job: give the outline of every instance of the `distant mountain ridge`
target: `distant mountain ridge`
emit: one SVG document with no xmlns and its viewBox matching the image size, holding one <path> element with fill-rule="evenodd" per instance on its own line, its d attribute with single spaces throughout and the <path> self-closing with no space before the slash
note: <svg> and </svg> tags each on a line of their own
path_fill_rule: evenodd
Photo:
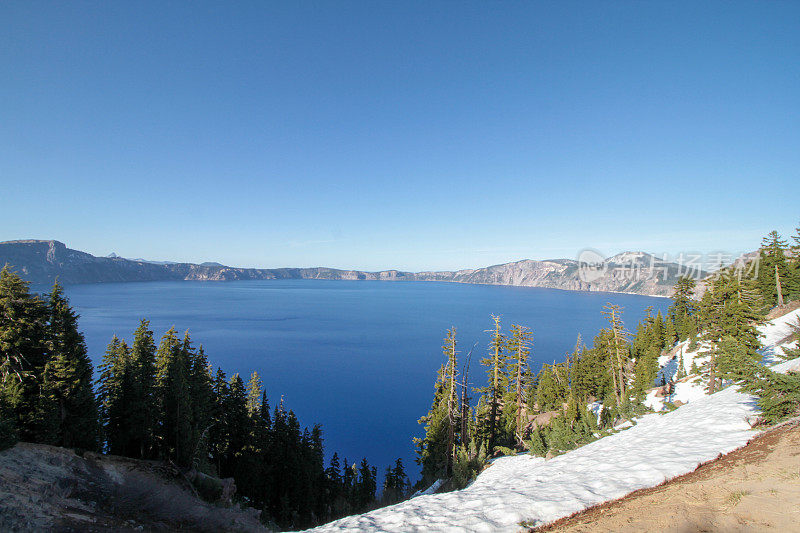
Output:
<svg viewBox="0 0 800 533">
<path fill-rule="evenodd" d="M 222 281 L 264 279 L 319 279 L 342 280 L 432 281 L 539 287 L 583 291 L 623 292 L 646 295 L 669 296 L 676 280 L 683 272 L 678 264 L 662 261 L 644 252 L 627 252 L 599 261 L 587 275 L 586 264 L 570 259 L 536 260 L 524 260 L 481 268 L 446 271 L 407 272 L 396 270 L 387 270 L 375 272 L 336 269 L 323 267 L 307 268 L 284 268 L 264 269 L 231 267 L 211 262 L 200 264 L 144 261 L 140 259 L 127 259 L 116 256 L 100 257 L 68 248 L 63 243 L 53 240 L 17 240 L 0 242 L 0 265 L 9 264 L 26 279 L 34 283 L 51 283 L 57 278 L 64 284 L 85 283 L 183 280 Z"/>
</svg>

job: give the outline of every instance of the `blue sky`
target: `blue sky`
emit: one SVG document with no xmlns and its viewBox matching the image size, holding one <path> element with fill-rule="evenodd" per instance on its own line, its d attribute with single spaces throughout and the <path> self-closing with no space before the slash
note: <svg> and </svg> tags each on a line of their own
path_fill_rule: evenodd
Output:
<svg viewBox="0 0 800 533">
<path fill-rule="evenodd" d="M 6 2 L 0 3 L 0 239 L 54 238 L 91 253 L 265 267 L 321 265 L 365 269 L 445 269 L 480 266 L 524 258 L 575 257 L 580 248 L 594 247 L 609 255 L 629 248 L 676 254 L 681 251 L 749 250 L 772 228 L 789 235 L 800 221 L 800 2 L 212 2 Z"/>
</svg>

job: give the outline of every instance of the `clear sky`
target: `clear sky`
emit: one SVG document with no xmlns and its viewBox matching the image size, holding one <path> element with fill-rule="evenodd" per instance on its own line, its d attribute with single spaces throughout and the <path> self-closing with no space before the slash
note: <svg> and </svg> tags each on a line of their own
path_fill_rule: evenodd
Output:
<svg viewBox="0 0 800 533">
<path fill-rule="evenodd" d="M 192 261 L 214 260 L 238 266 L 327 266 L 366 269 L 446 269 L 481 266 L 525 258 L 575 257 L 580 248 L 593 247 L 609 255 L 627 249 L 667 252 L 753 249 L 771 228 L 791 234 L 800 220 L 800 2 L 341 2 L 24 2 L 0 2 L 0 239 L 53 238 L 94 254 Z"/>
</svg>

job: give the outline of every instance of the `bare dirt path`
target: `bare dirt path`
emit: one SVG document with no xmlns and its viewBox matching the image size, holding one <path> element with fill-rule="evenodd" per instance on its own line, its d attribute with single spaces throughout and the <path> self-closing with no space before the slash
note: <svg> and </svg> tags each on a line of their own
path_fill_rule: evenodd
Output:
<svg viewBox="0 0 800 533">
<path fill-rule="evenodd" d="M 532 531 L 583 532 L 637 532 L 650 531 L 683 533 L 696 532 L 800 532 L 800 425 L 796 422 L 767 431 L 744 447 L 657 487 L 637 491 L 621 499 L 600 505 Z M 676 442 L 664 446 L 681 446 Z"/>
</svg>

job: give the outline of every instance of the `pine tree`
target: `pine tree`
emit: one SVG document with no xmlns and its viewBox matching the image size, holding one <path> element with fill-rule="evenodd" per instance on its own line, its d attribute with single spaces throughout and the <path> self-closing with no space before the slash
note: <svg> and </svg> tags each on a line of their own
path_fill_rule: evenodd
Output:
<svg viewBox="0 0 800 533">
<path fill-rule="evenodd" d="M 364 511 L 370 508 L 375 499 L 375 493 L 377 488 L 376 473 L 374 468 L 371 468 L 366 458 L 363 458 L 358 469 L 358 479 L 355 491 L 355 502 L 356 508 L 360 511 Z"/>
<path fill-rule="evenodd" d="M 388 467 L 386 469 L 381 498 L 381 505 L 389 505 L 400 501 L 406 498 L 408 494 L 409 484 L 407 475 L 405 473 L 402 461 L 399 457 L 395 463 L 394 468 Z"/>
<path fill-rule="evenodd" d="M 125 342 L 114 335 L 106 350 L 100 368 L 100 377 L 98 381 L 98 394 L 101 418 L 107 449 L 109 453 L 117 455 L 127 455 L 130 451 L 131 438 L 128 423 L 130 413 L 129 409 L 132 386 L 134 378 L 130 363 L 130 351 Z"/>
<path fill-rule="evenodd" d="M 554 362 L 551 366 L 544 363 L 537 377 L 536 396 L 536 403 L 540 411 L 545 411 L 561 408 L 568 395 L 568 380 L 567 382 L 568 370 L 564 369 L 563 365 L 559 365 Z"/>
<path fill-rule="evenodd" d="M 643 400 L 645 391 L 653 387 L 658 371 L 658 358 L 663 347 L 664 342 L 662 338 L 663 328 L 661 327 L 663 320 L 660 313 L 654 317 L 651 312 L 651 308 L 647 308 L 647 316 L 639 324 L 635 335 L 631 343 L 631 354 L 635 360 L 634 367 L 634 387 L 639 401 Z"/>
<path fill-rule="evenodd" d="M 192 439 L 192 426 L 193 414 L 189 380 L 191 343 L 188 332 L 185 334 L 183 343 L 179 341 L 175 331 L 172 327 L 162 338 L 156 354 L 156 390 L 159 401 L 159 421 L 158 433 L 161 457 L 171 459 L 183 466 L 189 466 L 195 443 Z"/>
<path fill-rule="evenodd" d="M 207 360 L 202 344 L 197 351 L 189 350 L 187 354 L 189 361 L 189 376 L 188 380 L 191 408 L 191 419 L 190 440 L 193 445 L 193 450 L 191 454 L 192 465 L 197 468 L 208 469 L 209 435 L 213 422 L 213 384 L 212 369 Z"/>
<path fill-rule="evenodd" d="M 248 414 L 252 417 L 261 411 L 262 391 L 262 383 L 258 373 L 254 371 L 251 375 L 246 388 L 246 407 Z"/>
<path fill-rule="evenodd" d="M 329 466 L 325 471 L 325 475 L 327 482 L 330 505 L 330 510 L 329 514 L 330 518 L 335 518 L 340 516 L 344 516 L 347 512 L 347 494 L 345 489 L 340 460 L 338 455 L 335 451 L 329 462 Z"/>
<path fill-rule="evenodd" d="M 586 348 L 579 337 L 572 357 L 573 363 L 570 379 L 576 398 L 587 401 L 591 398 L 596 399 L 604 396 L 604 390 L 610 380 L 605 368 L 603 351 L 604 340 L 601 332 L 594 340 L 594 347 L 590 349 Z"/>
<path fill-rule="evenodd" d="M 758 271 L 758 284 L 766 310 L 778 305 L 784 305 L 784 295 L 788 293 L 786 285 L 788 272 L 788 264 L 786 259 L 787 243 L 780 236 L 777 231 L 772 230 L 763 240 L 760 252 Z"/>
<path fill-rule="evenodd" d="M 491 315 L 494 325 L 490 331 L 491 335 L 488 357 L 481 360 L 481 364 L 487 367 L 488 386 L 479 390 L 484 394 L 489 411 L 487 445 L 490 452 L 494 449 L 498 431 L 498 420 L 500 412 L 500 402 L 504 387 L 507 383 L 507 377 L 506 368 L 507 360 L 505 352 L 505 339 L 501 332 L 500 316 Z"/>
<path fill-rule="evenodd" d="M 548 448 L 544 439 L 543 435 L 543 431 L 541 428 L 537 428 L 531 433 L 530 446 L 530 453 L 535 456 L 544 457 L 547 453 Z"/>
<path fill-rule="evenodd" d="M 447 424 L 448 428 L 447 457 L 447 475 L 451 475 L 455 441 L 456 443 L 457 432 L 460 427 L 460 410 L 458 405 L 457 386 L 457 371 L 456 330 L 453 326 L 447 333 L 443 350 L 444 353 L 447 358 L 446 368 L 447 376 Z"/>
<path fill-rule="evenodd" d="M 673 321 L 669 315 L 665 319 L 665 326 L 664 333 L 665 343 L 664 348 L 667 349 L 672 347 L 677 341 L 677 336 L 678 337 L 675 325 Z"/>
<path fill-rule="evenodd" d="M 128 397 L 129 413 L 127 424 L 130 437 L 128 453 L 135 457 L 148 458 L 154 457 L 157 414 L 155 395 L 155 355 L 156 349 L 153 333 L 149 328 L 149 321 L 142 319 L 134 333 L 134 337 L 130 352 L 129 363 L 129 369 L 131 380 L 130 389 Z"/>
<path fill-rule="evenodd" d="M 41 414 L 47 427 L 38 440 L 59 446 L 80 448 L 94 450 L 98 448 L 99 427 L 97 403 L 92 384 L 93 369 L 82 334 L 78 331 L 77 316 L 70 306 L 62 288 L 56 281 L 49 296 L 48 305 L 48 321 L 46 333 L 46 343 L 49 356 L 43 370 L 41 394 L 39 401 Z"/>
<path fill-rule="evenodd" d="M 710 394 L 718 390 L 721 378 L 717 370 L 718 345 L 723 338 L 731 337 L 743 346 L 753 358 L 757 358 L 761 345 L 756 324 L 760 321 L 757 309 L 759 301 L 747 285 L 728 269 L 723 269 L 718 272 L 701 300 L 701 319 L 703 330 L 703 340 L 707 342 L 709 347 L 703 354 L 709 356 L 704 365 L 703 373 L 708 381 L 708 390 Z"/>
<path fill-rule="evenodd" d="M 686 377 L 687 375 L 685 368 L 684 360 L 683 355 L 682 349 L 678 361 L 678 369 L 676 375 L 676 380 L 680 380 Z"/>
<path fill-rule="evenodd" d="M 796 227 L 795 235 L 791 237 L 794 243 L 790 248 L 789 255 L 791 256 L 787 261 L 788 265 L 785 284 L 788 300 L 795 300 L 800 299 L 800 227 Z"/>
<path fill-rule="evenodd" d="M 0 398 L 8 414 L 5 422 L 6 426 L 13 427 L 21 440 L 35 441 L 42 428 L 39 422 L 40 408 L 39 399 L 41 392 L 43 370 L 48 358 L 46 338 L 47 308 L 40 298 L 29 293 L 29 284 L 23 280 L 6 265 L 0 272 Z"/>
<path fill-rule="evenodd" d="M 251 420 L 247 407 L 247 388 L 238 373 L 232 376 L 228 384 L 228 395 L 222 400 L 229 430 L 229 445 L 227 460 L 228 468 L 224 470 L 224 475 L 235 476 L 237 469 L 235 468 L 236 458 L 241 457 L 243 451 L 249 443 L 252 431 Z M 287 420 L 284 414 L 281 410 L 281 421 Z"/>
<path fill-rule="evenodd" d="M 621 405 L 627 391 L 627 370 L 628 351 L 627 344 L 629 335 L 625 329 L 621 319 L 622 307 L 617 305 L 608 303 L 604 307 L 603 313 L 609 321 L 610 341 L 608 345 L 608 354 L 609 368 L 612 379 L 614 393 L 617 405 Z"/>
<path fill-rule="evenodd" d="M 424 482 L 432 482 L 438 478 L 448 477 L 452 466 L 451 460 L 455 441 L 456 433 L 460 428 L 460 413 L 456 401 L 456 349 L 455 328 L 447 331 L 443 347 L 443 354 L 446 360 L 438 372 L 436 381 L 434 385 L 434 398 L 430 411 L 424 416 L 419 419 L 419 423 L 425 425 L 425 436 L 421 439 L 415 437 L 414 441 L 417 448 L 418 462 L 422 467 L 422 474 Z"/>
<path fill-rule="evenodd" d="M 508 342 L 507 351 L 513 359 L 508 372 L 513 381 L 513 396 L 515 408 L 513 433 L 521 445 L 523 437 L 522 433 L 525 426 L 523 418 L 525 393 L 530 381 L 530 372 L 528 365 L 533 334 L 527 328 L 519 325 L 511 325 L 511 336 Z"/>
<path fill-rule="evenodd" d="M 0 395 L 0 451 L 8 448 L 14 445 L 17 440 L 17 431 L 13 413 L 7 404 L 5 398 Z"/>
<path fill-rule="evenodd" d="M 696 325 L 696 319 L 697 307 L 693 301 L 694 291 L 696 283 L 690 276 L 683 276 L 678 279 L 674 287 L 673 302 L 668 311 L 668 320 L 673 323 L 676 333 L 676 341 L 681 341 L 692 337 L 697 334 Z"/>
<path fill-rule="evenodd" d="M 227 377 L 222 369 L 218 368 L 215 374 L 212 386 L 212 399 L 211 422 L 209 433 L 209 440 L 208 447 L 213 460 L 217 475 L 222 475 L 223 467 L 227 467 L 227 458 L 229 453 L 230 443 L 230 431 L 227 414 L 225 409 L 226 405 L 226 400 L 229 394 L 229 386 Z"/>
</svg>

